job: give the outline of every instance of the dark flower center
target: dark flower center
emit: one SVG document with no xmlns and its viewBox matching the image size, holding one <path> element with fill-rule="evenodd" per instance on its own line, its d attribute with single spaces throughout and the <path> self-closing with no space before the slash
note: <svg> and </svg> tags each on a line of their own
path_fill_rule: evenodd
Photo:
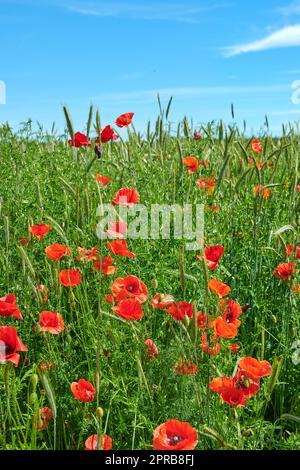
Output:
<svg viewBox="0 0 300 470">
<path fill-rule="evenodd" d="M 183 439 L 183 437 L 176 435 L 174 435 L 169 438 L 170 444 L 171 445 L 175 446 L 180 443 Z"/>
</svg>

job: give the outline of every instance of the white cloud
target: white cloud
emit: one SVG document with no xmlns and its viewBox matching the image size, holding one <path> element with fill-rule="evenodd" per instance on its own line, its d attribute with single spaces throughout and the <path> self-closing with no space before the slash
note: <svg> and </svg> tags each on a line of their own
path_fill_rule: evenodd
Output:
<svg viewBox="0 0 300 470">
<path fill-rule="evenodd" d="M 238 55 L 245 53 L 254 52 L 278 48 L 282 48 L 300 46 L 300 24 L 285 27 L 274 32 L 262 39 L 250 43 L 232 46 L 227 48 L 223 48 L 225 57 L 230 57 Z"/>
</svg>

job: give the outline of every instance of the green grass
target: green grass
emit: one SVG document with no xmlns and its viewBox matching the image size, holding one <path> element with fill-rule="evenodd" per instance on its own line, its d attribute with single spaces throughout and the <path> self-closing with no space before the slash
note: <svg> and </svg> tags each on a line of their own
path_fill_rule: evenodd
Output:
<svg viewBox="0 0 300 470">
<path fill-rule="evenodd" d="M 299 297 L 290 292 L 290 282 L 280 282 L 273 274 L 275 267 L 286 260 L 283 250 L 286 243 L 300 243 L 299 231 L 300 193 L 295 191 L 300 178 L 298 163 L 300 136 L 292 128 L 286 129 L 282 138 L 271 137 L 267 130 L 260 136 L 265 154 L 259 159 L 271 162 L 274 166 L 260 170 L 248 164 L 248 158 L 255 156 L 249 146 L 250 140 L 235 127 L 227 128 L 221 123 L 211 123 L 201 130 L 204 139 L 194 141 L 187 119 L 178 128 L 177 135 L 169 130 L 162 111 L 153 130 L 142 136 L 131 127 L 125 140 L 103 144 L 103 159 L 91 163 L 94 157 L 93 148 L 77 150 L 69 147 L 66 136 L 59 139 L 40 130 L 37 135 L 32 133 L 30 123 L 15 134 L 6 124 L 0 128 L 1 198 L 0 297 L 14 292 L 24 320 L 20 321 L 9 317 L 0 317 L 0 325 L 16 325 L 20 337 L 28 349 L 28 365 L 21 359 L 17 369 L 11 364 L 0 364 L 0 449 L 83 449 L 87 436 L 105 431 L 113 440 L 113 449 L 152 449 L 153 430 L 160 424 L 172 418 L 187 421 L 199 431 L 198 449 L 300 449 L 299 421 L 300 411 L 299 366 L 292 363 L 292 343 L 299 338 Z M 238 337 L 233 340 L 221 340 L 222 348 L 220 355 L 210 356 L 198 347 L 202 332 L 195 329 L 193 321 L 178 322 L 165 312 L 151 308 L 150 301 L 157 292 L 173 294 L 176 299 L 194 303 L 197 309 L 217 315 L 218 298 L 207 290 L 204 265 L 196 259 L 196 252 L 184 250 L 185 240 L 128 240 L 129 247 L 137 256 L 135 260 L 114 256 L 118 272 L 100 281 L 100 274 L 93 271 L 92 264 L 75 261 L 77 246 L 89 248 L 98 245 L 101 256 L 110 254 L 105 243 L 96 237 L 97 207 L 102 202 L 110 202 L 120 187 L 134 187 L 139 192 L 142 204 L 205 204 L 205 245 L 224 245 L 225 251 L 218 270 L 206 274 L 230 285 L 230 298 L 250 307 L 242 316 Z M 234 409 L 221 401 L 218 395 L 208 389 L 208 382 L 219 375 L 232 375 L 239 357 L 251 356 L 283 365 L 277 378 L 262 378 L 260 392 L 248 401 L 246 407 Z M 148 287 L 149 299 L 143 306 L 144 316 L 139 322 L 121 322 L 104 300 L 114 279 L 130 274 L 138 276 Z M 66 329 L 57 336 L 35 332 L 42 309 L 62 313 Z M 93 402 L 85 404 L 75 400 L 69 385 L 80 378 L 91 381 L 97 388 L 97 396 Z M 60 269 L 80 267 L 83 277 L 82 284 L 70 290 L 60 285 L 57 275 Z M 55 242 L 68 244 L 73 250 L 73 257 L 51 262 L 45 255 L 45 247 Z M 53 227 L 40 243 L 37 238 L 20 249 L 20 239 L 28 236 L 28 226 L 46 222 Z M 44 431 L 37 431 L 32 424 L 37 408 L 49 406 L 57 414 Z M 211 163 L 208 169 L 200 168 L 196 175 L 188 175 L 181 158 L 191 154 Z M 195 376 L 175 375 L 174 366 L 181 356 L 196 362 L 199 370 Z M 210 197 L 194 184 L 198 178 L 214 176 L 220 183 Z M 144 343 L 149 337 L 158 345 L 159 357 L 148 361 Z M 261 184 L 271 189 L 271 197 L 264 201 L 254 195 L 253 188 Z M 43 305 L 34 289 L 42 283 L 49 289 L 47 304 Z M 111 176 L 111 182 L 104 189 L 95 180 L 95 173 Z M 39 367 L 43 360 L 56 366 L 43 375 Z M 241 346 L 237 354 L 231 354 L 228 347 L 232 341 Z M 98 405 L 105 411 L 101 421 L 94 412 Z M 212 213 L 210 205 L 219 205 L 219 212 Z M 102 353 L 108 351 L 109 361 Z"/>
</svg>

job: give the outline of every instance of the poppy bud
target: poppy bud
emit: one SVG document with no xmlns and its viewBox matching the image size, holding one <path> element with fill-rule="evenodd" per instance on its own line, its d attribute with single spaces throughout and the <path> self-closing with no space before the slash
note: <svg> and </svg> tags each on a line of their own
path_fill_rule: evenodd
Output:
<svg viewBox="0 0 300 470">
<path fill-rule="evenodd" d="M 186 314 L 184 317 L 184 322 L 186 327 L 188 328 L 190 323 L 190 319 Z"/>
<path fill-rule="evenodd" d="M 277 317 L 274 315 L 272 315 L 272 319 L 275 324 L 277 323 Z"/>
<path fill-rule="evenodd" d="M 104 412 L 103 408 L 99 407 L 97 408 L 95 413 L 97 417 L 102 418 L 104 416 Z"/>
<path fill-rule="evenodd" d="M 32 406 L 33 405 L 38 401 L 38 397 L 36 392 L 32 392 L 29 397 L 29 402 Z"/>
<path fill-rule="evenodd" d="M 102 155 L 101 149 L 99 144 L 96 144 L 94 148 L 94 151 L 96 155 L 99 158 L 97 159 L 101 159 Z"/>
<path fill-rule="evenodd" d="M 153 289 L 155 289 L 155 291 L 158 287 L 158 281 L 155 279 L 154 278 L 152 285 Z"/>
<path fill-rule="evenodd" d="M 34 373 L 31 377 L 32 386 L 34 390 L 35 390 L 38 383 L 38 375 Z"/>
</svg>

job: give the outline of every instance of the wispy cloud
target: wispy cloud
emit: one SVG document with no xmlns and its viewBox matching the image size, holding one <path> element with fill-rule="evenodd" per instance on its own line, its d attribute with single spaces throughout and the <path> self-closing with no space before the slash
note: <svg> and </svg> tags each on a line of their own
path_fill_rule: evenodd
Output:
<svg viewBox="0 0 300 470">
<path fill-rule="evenodd" d="M 197 23 L 201 20 L 201 15 L 209 11 L 229 6 L 231 4 L 225 3 L 215 3 L 203 2 L 202 6 L 190 4 L 190 5 L 184 3 L 180 4 L 164 3 L 148 5 L 144 4 L 110 1 L 112 2 L 101 2 L 101 4 L 95 2 L 73 3 L 72 5 L 64 4 L 68 10 L 85 16 L 106 17 L 140 20 L 165 21 L 170 21 L 190 23 Z"/>
<path fill-rule="evenodd" d="M 280 13 L 285 16 L 288 16 L 296 14 L 300 14 L 300 1 L 298 0 L 278 9 L 279 13 Z"/>
<path fill-rule="evenodd" d="M 288 26 L 278 30 L 270 34 L 262 39 L 249 43 L 231 46 L 223 49 L 225 57 L 229 57 L 236 56 L 241 54 L 260 51 L 278 48 L 282 48 L 300 46 L 300 23 L 292 26 Z"/>
<path fill-rule="evenodd" d="M 157 94 L 159 93 L 161 99 L 168 99 L 172 96 L 175 98 L 196 99 L 194 98 L 210 95 L 232 95 L 255 94 L 278 93 L 290 92 L 290 85 L 272 85 L 268 86 L 264 85 L 262 86 L 238 86 L 234 87 L 226 86 L 204 87 L 189 87 L 165 88 L 154 90 L 145 90 L 126 92 L 106 93 L 93 97 L 93 101 L 98 101 L 104 103 L 119 103 L 142 104 L 155 102 L 157 99 Z"/>
</svg>

